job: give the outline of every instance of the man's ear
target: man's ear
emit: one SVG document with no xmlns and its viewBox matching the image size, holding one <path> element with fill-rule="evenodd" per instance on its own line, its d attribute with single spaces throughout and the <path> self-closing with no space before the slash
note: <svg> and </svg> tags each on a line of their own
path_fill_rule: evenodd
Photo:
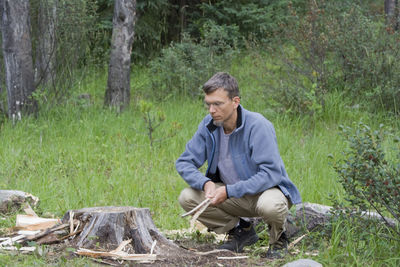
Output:
<svg viewBox="0 0 400 267">
<path fill-rule="evenodd" d="M 240 97 L 238 96 L 234 96 L 236 97 L 233 97 L 232 101 L 234 102 L 235 106 L 236 109 L 240 103 Z"/>
</svg>

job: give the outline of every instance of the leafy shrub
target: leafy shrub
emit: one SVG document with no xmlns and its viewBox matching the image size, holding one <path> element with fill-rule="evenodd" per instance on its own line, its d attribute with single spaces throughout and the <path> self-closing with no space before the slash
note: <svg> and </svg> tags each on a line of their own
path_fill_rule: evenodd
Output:
<svg viewBox="0 0 400 267">
<path fill-rule="evenodd" d="M 360 211 L 365 211 L 374 210 L 382 216 L 390 215 L 400 224 L 400 211 L 399 207 L 400 199 L 400 148 L 398 144 L 399 136 L 393 139 L 397 142 L 391 146 L 397 155 L 397 160 L 389 161 L 382 145 L 388 133 L 384 131 L 383 126 L 376 130 L 372 130 L 367 125 L 360 123 L 356 129 L 348 127 L 341 127 L 342 134 L 349 145 L 348 149 L 343 153 L 344 159 L 335 162 L 334 167 L 340 178 L 341 183 L 345 192 L 346 199 L 349 203 L 351 207 L 355 207 Z M 400 231 L 396 233 L 400 236 Z"/>
<path fill-rule="evenodd" d="M 400 102 L 400 78 L 397 74 L 400 70 L 400 60 L 398 52 L 400 48 L 400 34 L 384 24 L 383 17 L 371 16 L 364 7 L 349 1 L 318 1 L 310 1 L 306 15 L 299 16 L 296 10 L 292 8 L 292 26 L 286 28 L 286 40 L 290 40 L 289 50 L 285 45 L 279 52 L 284 55 L 284 62 L 282 66 L 288 77 L 283 76 L 282 83 L 278 89 L 273 88 L 276 97 L 284 100 L 291 110 L 300 113 L 314 112 L 324 108 L 326 93 L 334 91 L 344 91 L 348 97 L 353 98 L 353 104 L 363 104 L 372 111 L 379 109 L 384 109 L 396 114 L 400 113 L 398 106 Z"/>
<path fill-rule="evenodd" d="M 203 38 L 200 43 L 195 43 L 186 33 L 182 38 L 182 42 L 178 43 L 174 43 L 169 47 L 162 50 L 162 55 L 150 63 L 151 72 L 156 74 L 152 80 L 152 94 L 157 98 L 162 98 L 177 95 L 186 95 L 194 97 L 201 94 L 201 85 L 216 72 L 229 69 L 235 52 L 231 44 L 236 42 L 228 32 L 235 31 L 235 28 L 214 25 L 210 23 L 205 30 Z"/>
</svg>

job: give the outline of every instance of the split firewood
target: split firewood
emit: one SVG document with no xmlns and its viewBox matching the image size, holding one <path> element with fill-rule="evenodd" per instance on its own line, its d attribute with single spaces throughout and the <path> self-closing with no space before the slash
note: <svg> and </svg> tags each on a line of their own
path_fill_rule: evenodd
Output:
<svg viewBox="0 0 400 267">
<path fill-rule="evenodd" d="M 23 206 L 23 208 L 26 214 L 31 216 L 38 217 L 39 217 L 31 207 L 29 204 L 30 203 L 25 203 Z"/>
<path fill-rule="evenodd" d="M 59 224 L 47 229 L 43 230 L 39 233 L 35 235 L 31 236 L 28 236 L 24 238 L 22 242 L 33 241 L 38 239 L 55 232 L 61 230 L 65 229 L 69 227 L 69 224 Z"/>
<path fill-rule="evenodd" d="M 57 224 L 58 224 L 62 221 L 59 219 L 43 218 L 30 215 L 22 215 L 18 214 L 16 218 L 16 228 L 19 230 L 38 230 L 50 228 Z"/>
</svg>

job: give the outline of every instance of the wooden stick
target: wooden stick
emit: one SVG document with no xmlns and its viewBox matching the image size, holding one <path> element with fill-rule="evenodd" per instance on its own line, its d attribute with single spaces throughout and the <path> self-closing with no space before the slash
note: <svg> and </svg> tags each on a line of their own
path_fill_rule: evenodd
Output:
<svg viewBox="0 0 400 267">
<path fill-rule="evenodd" d="M 194 230 L 195 224 L 195 222 L 198 218 L 205 210 L 209 205 L 210 205 L 211 201 L 210 199 L 206 199 L 209 200 L 203 204 L 200 209 L 195 212 L 197 213 L 195 213 L 190 221 L 190 230 L 189 230 L 190 232 Z"/>
<path fill-rule="evenodd" d="M 207 199 L 209 198 L 206 199 L 197 206 L 190 211 L 181 215 L 181 217 L 185 217 L 192 214 L 198 210 L 204 205 L 211 202 L 211 199 Z"/>
<path fill-rule="evenodd" d="M 240 259 L 246 259 L 250 257 L 248 256 L 234 256 L 230 257 L 217 257 L 217 259 L 225 260 Z"/>
<path fill-rule="evenodd" d="M 289 250 L 291 249 L 305 237 L 308 235 L 306 234 L 305 234 L 301 236 L 289 244 L 288 249 Z"/>
</svg>

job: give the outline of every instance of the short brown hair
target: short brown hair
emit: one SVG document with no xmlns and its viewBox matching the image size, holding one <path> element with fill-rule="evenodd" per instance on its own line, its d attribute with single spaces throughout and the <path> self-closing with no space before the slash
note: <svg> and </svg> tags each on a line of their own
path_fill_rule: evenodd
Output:
<svg viewBox="0 0 400 267">
<path fill-rule="evenodd" d="M 234 77 L 227 73 L 223 72 L 219 72 L 215 74 L 203 85 L 203 90 L 205 94 L 209 94 L 220 88 L 224 89 L 228 94 L 228 95 L 231 99 L 236 96 L 239 96 L 239 89 L 237 81 Z"/>
</svg>

